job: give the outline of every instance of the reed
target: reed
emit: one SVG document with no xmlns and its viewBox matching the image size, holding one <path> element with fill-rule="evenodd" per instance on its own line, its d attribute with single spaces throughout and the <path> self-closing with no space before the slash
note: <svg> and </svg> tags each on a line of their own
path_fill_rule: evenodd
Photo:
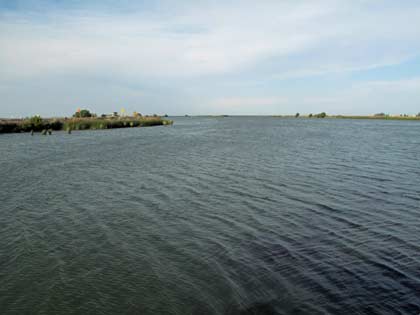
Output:
<svg viewBox="0 0 420 315">
<path fill-rule="evenodd" d="M 159 116 L 153 117 L 140 117 L 106 118 L 97 118 L 93 117 L 85 118 L 72 118 L 68 119 L 64 118 L 60 119 L 43 119 L 37 116 L 25 119 L 7 120 L 0 120 L 0 133 L 39 132 L 46 130 L 56 131 L 63 130 L 69 131 L 70 134 L 72 130 L 89 130 L 104 129 L 125 128 L 144 127 L 164 125 L 169 125 L 174 124 L 172 120 L 163 119 Z"/>
<path fill-rule="evenodd" d="M 172 124 L 172 121 L 162 119 L 159 117 L 147 117 L 135 118 L 129 117 L 131 118 L 110 119 L 112 118 L 77 118 L 68 120 L 64 122 L 63 127 L 64 130 L 86 130 L 109 129 L 124 128 L 145 127 L 152 126 L 167 125 Z"/>
</svg>

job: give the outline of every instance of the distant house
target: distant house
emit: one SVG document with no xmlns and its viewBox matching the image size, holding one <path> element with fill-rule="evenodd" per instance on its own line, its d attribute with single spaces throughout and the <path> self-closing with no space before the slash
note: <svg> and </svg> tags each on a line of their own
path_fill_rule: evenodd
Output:
<svg viewBox="0 0 420 315">
<path fill-rule="evenodd" d="M 110 114 L 102 114 L 101 117 L 104 118 L 112 118 L 119 117 L 118 113 L 116 112 L 114 112 Z"/>
</svg>

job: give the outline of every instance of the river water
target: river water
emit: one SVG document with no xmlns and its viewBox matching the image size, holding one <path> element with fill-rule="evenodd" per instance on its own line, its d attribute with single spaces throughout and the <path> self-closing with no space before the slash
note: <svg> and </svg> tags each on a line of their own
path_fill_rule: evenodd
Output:
<svg viewBox="0 0 420 315">
<path fill-rule="evenodd" d="M 420 310 L 420 123 L 407 121 L 310 119 L 286 119 L 261 117 L 190 118 L 175 118 L 174 126 L 60 133 L 51 136 L 12 134 L 0 135 L 0 314 L 351 314 L 418 314 Z"/>
</svg>

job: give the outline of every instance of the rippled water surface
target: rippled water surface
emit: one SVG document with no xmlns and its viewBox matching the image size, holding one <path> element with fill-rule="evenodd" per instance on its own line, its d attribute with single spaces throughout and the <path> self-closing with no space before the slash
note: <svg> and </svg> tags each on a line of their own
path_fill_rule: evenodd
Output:
<svg viewBox="0 0 420 315">
<path fill-rule="evenodd" d="M 175 118 L 175 126 L 64 133 L 56 133 L 51 136 L 19 134 L 0 135 L 0 314 L 395 314 L 418 314 L 420 310 L 420 122 L 311 119 L 283 119 L 263 117 L 228 117 L 224 118 Z"/>
</svg>

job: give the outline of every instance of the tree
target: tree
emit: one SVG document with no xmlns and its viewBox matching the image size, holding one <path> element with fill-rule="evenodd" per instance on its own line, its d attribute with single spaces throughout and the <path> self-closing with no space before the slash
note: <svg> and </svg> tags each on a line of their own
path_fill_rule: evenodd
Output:
<svg viewBox="0 0 420 315">
<path fill-rule="evenodd" d="M 327 116 L 325 112 L 321 112 L 321 113 L 315 115 L 316 118 L 325 118 Z"/>
<path fill-rule="evenodd" d="M 295 118 L 298 118 L 300 115 L 301 114 L 297 113 L 295 114 Z"/>
<path fill-rule="evenodd" d="M 309 115 L 309 118 L 312 118 L 313 114 L 311 112 Z"/>
<path fill-rule="evenodd" d="M 73 116 L 74 117 L 78 118 L 82 117 L 83 118 L 88 117 L 92 117 L 92 115 L 89 110 L 85 109 L 83 109 L 81 110 L 76 112 Z"/>
<path fill-rule="evenodd" d="M 420 117 L 420 111 L 416 116 L 416 117 Z"/>
</svg>

